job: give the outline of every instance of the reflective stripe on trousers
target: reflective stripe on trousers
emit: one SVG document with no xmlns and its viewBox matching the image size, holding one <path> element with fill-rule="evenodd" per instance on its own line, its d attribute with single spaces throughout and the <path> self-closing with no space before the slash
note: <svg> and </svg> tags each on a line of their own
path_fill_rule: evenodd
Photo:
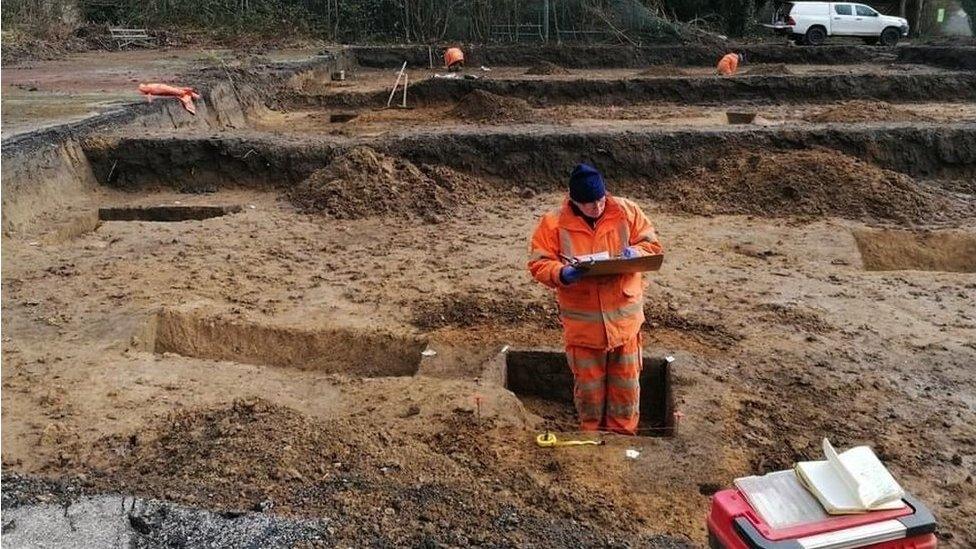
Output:
<svg viewBox="0 0 976 549">
<path fill-rule="evenodd" d="M 574 400 L 579 418 L 581 430 L 587 431 L 604 430 L 626 434 L 636 434 L 639 418 L 639 403 L 640 397 L 639 378 L 641 367 L 641 337 L 639 333 L 623 345 L 610 350 L 571 346 L 566 347 L 567 358 L 575 379 Z"/>
</svg>

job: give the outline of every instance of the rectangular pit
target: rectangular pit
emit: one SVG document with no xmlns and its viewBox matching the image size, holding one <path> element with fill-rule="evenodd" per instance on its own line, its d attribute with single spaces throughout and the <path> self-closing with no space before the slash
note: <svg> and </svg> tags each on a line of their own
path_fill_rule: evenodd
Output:
<svg viewBox="0 0 976 549">
<path fill-rule="evenodd" d="M 914 270 L 971 273 L 976 272 L 976 233 L 955 230 L 925 231 L 859 229 L 852 231 L 866 271 Z"/>
<path fill-rule="evenodd" d="M 158 206 L 136 207 L 116 207 L 98 208 L 98 218 L 102 221 L 131 221 L 154 222 L 178 222 L 192 220 L 202 220 L 240 212 L 243 208 L 239 205 L 230 205 L 228 206 Z"/>
<path fill-rule="evenodd" d="M 576 421 L 573 399 L 574 378 L 564 353 L 551 351 L 526 350 L 506 352 L 503 369 L 504 386 L 520 397 L 528 410 L 544 417 L 554 417 L 561 422 L 571 418 Z M 640 412 L 639 435 L 668 437 L 675 435 L 674 402 L 670 364 L 670 358 L 644 357 L 640 378 Z"/>
<path fill-rule="evenodd" d="M 417 372 L 426 342 L 420 338 L 393 334 L 376 330 L 359 330 L 339 328 L 313 329 L 276 326 L 167 309 L 163 309 L 152 318 L 146 337 L 149 349 L 156 353 L 173 353 L 193 358 L 227 361 L 266 366 L 285 367 L 365 377 L 400 376 L 412 376 Z"/>
</svg>

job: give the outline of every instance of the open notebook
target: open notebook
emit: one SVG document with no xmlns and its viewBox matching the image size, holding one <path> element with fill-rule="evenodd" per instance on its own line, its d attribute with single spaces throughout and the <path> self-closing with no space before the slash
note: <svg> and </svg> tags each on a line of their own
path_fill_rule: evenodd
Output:
<svg viewBox="0 0 976 549">
<path fill-rule="evenodd" d="M 877 510 L 899 509 L 905 505 L 902 499 L 904 491 L 870 448 L 866 446 L 858 446 L 838 454 L 826 438 L 822 441 L 826 461 L 798 462 L 795 466 L 796 475 L 800 481 L 820 502 L 829 514 L 851 514 Z"/>
</svg>

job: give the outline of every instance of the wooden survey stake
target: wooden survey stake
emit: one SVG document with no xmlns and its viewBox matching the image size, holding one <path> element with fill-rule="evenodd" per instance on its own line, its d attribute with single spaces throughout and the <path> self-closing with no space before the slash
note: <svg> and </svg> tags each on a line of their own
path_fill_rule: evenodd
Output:
<svg viewBox="0 0 976 549">
<path fill-rule="evenodd" d="M 627 259 L 619 258 L 589 262 L 581 262 L 577 267 L 583 270 L 583 278 L 590 277 L 643 272 L 653 271 L 657 271 L 661 268 L 663 261 L 664 254 L 656 254 Z"/>
</svg>

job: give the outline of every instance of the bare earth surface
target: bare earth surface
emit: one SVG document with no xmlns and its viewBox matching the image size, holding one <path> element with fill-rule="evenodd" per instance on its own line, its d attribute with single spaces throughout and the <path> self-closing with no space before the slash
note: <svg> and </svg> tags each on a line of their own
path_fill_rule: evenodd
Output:
<svg viewBox="0 0 976 549">
<path fill-rule="evenodd" d="M 638 197 L 660 230 L 668 255 L 665 269 L 649 278 L 647 347 L 650 353 L 675 355 L 676 393 L 684 416 L 674 439 L 608 437 L 607 447 L 542 450 L 530 442 L 544 420 L 527 413 L 512 394 L 478 379 L 481 362 L 507 343 L 519 347 L 559 347 L 561 337 L 550 316 L 529 313 L 553 298 L 530 280 L 524 268 L 526 239 L 538 216 L 561 199 L 552 194 L 525 199 L 508 194 L 459 207 L 441 223 L 389 217 L 342 221 L 298 213 L 281 195 L 229 190 L 212 195 L 92 193 L 76 198 L 77 211 L 110 204 L 241 204 L 243 212 L 206 220 L 171 223 L 107 222 L 94 231 L 60 242 L 57 233 L 4 242 L 3 461 L 9 470 L 81 477 L 88 488 L 115 488 L 186 503 L 245 509 L 270 498 L 285 515 L 342 514 L 347 526 L 335 536 L 350 541 L 364 524 L 403 524 L 381 534 L 394 542 L 416 542 L 426 520 L 443 533 L 443 520 L 471 543 L 471 532 L 488 532 L 481 541 L 526 542 L 535 527 L 499 528 L 480 523 L 514 514 L 535 525 L 557 520 L 568 536 L 557 544 L 665 534 L 703 544 L 708 495 L 737 476 L 789 467 L 795 459 L 813 457 L 821 435 L 842 446 L 871 443 L 907 488 L 925 500 L 937 514 L 950 547 L 974 544 L 974 386 L 968 371 L 975 358 L 974 274 L 912 271 L 865 272 L 851 231 L 862 223 L 834 218 L 811 221 L 730 216 L 695 217 L 662 207 L 651 197 Z M 411 377 L 360 378 L 312 370 L 197 359 L 146 350 L 146 326 L 160 307 L 206 318 L 314 330 L 381 330 L 406 337 L 422 335 L 444 360 Z M 455 311 L 455 320 L 430 321 L 431 311 Z M 624 458 L 626 447 L 642 451 L 637 461 Z M 426 498 L 422 513 L 407 493 Z M 417 325 L 441 325 L 424 333 Z"/>
<path fill-rule="evenodd" d="M 506 116 L 493 118 L 461 114 L 455 105 L 410 109 L 360 110 L 347 108 L 295 110 L 275 113 L 259 123 L 256 128 L 269 132 L 284 134 L 321 133 L 344 136 L 367 136 L 390 135 L 412 131 L 446 131 L 479 124 L 495 126 L 517 123 L 560 126 L 583 130 L 612 129 L 630 129 L 637 130 L 667 127 L 704 127 L 729 125 L 726 112 L 750 112 L 758 115 L 751 126 L 787 126 L 823 123 L 847 124 L 852 123 L 961 122 L 976 121 L 976 105 L 969 103 L 916 103 L 899 105 L 896 113 L 876 106 L 883 103 L 864 101 L 836 106 L 808 105 L 763 105 L 695 106 L 659 102 L 624 107 L 589 105 L 566 105 L 544 108 L 508 107 Z M 330 116 L 339 113 L 357 114 L 348 122 L 330 122 Z"/>
<path fill-rule="evenodd" d="M 114 52 L 96 51 L 70 55 L 60 60 L 34 61 L 23 64 L 3 67 L 2 100 L 3 120 L 3 138 L 30 130 L 82 119 L 128 103 L 146 99 L 138 93 L 138 84 L 144 82 L 159 82 L 193 86 L 194 82 L 178 82 L 176 76 L 193 69 L 207 67 L 222 63 L 229 67 L 241 67 L 254 62 L 253 56 L 238 55 L 229 50 L 172 49 L 166 50 L 135 50 Z M 280 50 L 263 54 L 264 61 L 301 59 L 309 57 L 309 52 L 298 50 Z"/>
<path fill-rule="evenodd" d="M 703 546 L 710 495 L 742 476 L 779 470 L 819 456 L 823 436 L 839 447 L 870 444 L 903 485 L 936 513 L 942 546 L 976 547 L 976 201 L 970 179 L 922 181 L 824 148 L 733 151 L 669 178 L 609 181 L 609 190 L 636 200 L 654 221 L 667 252 L 662 271 L 647 275 L 644 340 L 648 356 L 671 356 L 678 421 L 674 437 L 599 435 L 605 446 L 543 449 L 533 441 L 544 430 L 577 437 L 570 406 L 518 396 L 497 384 L 493 366 L 502 349 L 560 349 L 561 337 L 553 295 L 528 277 L 527 240 L 541 214 L 560 205 L 561 193 L 534 191 L 529 181 L 497 181 L 351 147 L 304 181 L 220 188 L 207 195 L 163 189 L 131 193 L 75 182 L 23 230 L 4 235 L 2 250 L 2 434 L 5 507 L 54 490 L 47 483 L 62 483 L 76 493 L 135 495 L 213 513 L 224 519 L 286 516 L 308 546 Z M 532 135 L 538 128 L 639 130 L 659 126 L 725 126 L 728 107 L 654 103 L 618 108 L 579 103 L 541 108 L 516 98 L 483 96 L 412 110 L 361 110 L 345 124 L 328 121 L 343 109 L 264 111 L 260 120 L 232 135 L 287 134 L 287 139 L 475 131 Z M 4 70 L 4 137 L 133 99 L 138 80 L 166 77 L 213 60 L 198 52 L 126 52 Z M 733 106 L 758 113 L 756 125 L 937 124 L 976 120 L 973 103 L 838 102 Z M 528 76 L 525 67 L 467 68 L 468 73 L 500 79 L 711 77 L 711 68 L 559 70 L 547 66 Z M 184 207 L 152 215 L 206 217 L 206 206 L 228 206 L 214 217 L 179 221 L 99 221 L 98 207 Z M 345 82 L 311 82 L 308 94 L 388 90 L 395 71 L 363 70 Z M 789 66 L 789 74 L 869 74 L 941 72 L 924 66 Z M 134 129 L 133 133 L 202 134 L 204 130 Z M 237 67 L 255 61 L 218 52 Z M 302 52 L 274 52 L 269 58 L 301 58 Z M 414 70 L 412 83 L 438 71 Z"/>
</svg>

